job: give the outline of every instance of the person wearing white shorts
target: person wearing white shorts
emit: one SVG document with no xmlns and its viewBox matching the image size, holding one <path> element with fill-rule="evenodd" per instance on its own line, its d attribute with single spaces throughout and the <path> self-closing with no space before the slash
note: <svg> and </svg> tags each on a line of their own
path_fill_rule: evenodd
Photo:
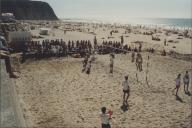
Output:
<svg viewBox="0 0 192 128">
<path fill-rule="evenodd" d="M 184 91 L 185 93 L 189 93 L 189 90 L 188 89 L 190 80 L 189 75 L 187 70 L 186 73 L 184 77 L 183 78 L 184 87 Z"/>
<path fill-rule="evenodd" d="M 128 81 L 128 76 L 125 76 L 125 82 L 124 80 L 122 84 L 123 88 L 123 104 L 128 104 L 128 99 L 130 95 L 130 89 Z"/>
<path fill-rule="evenodd" d="M 181 74 L 178 74 L 177 78 L 175 79 L 176 85 L 176 86 L 173 90 L 173 91 L 176 90 L 176 96 L 178 96 L 178 92 L 180 87 L 181 81 Z"/>
</svg>

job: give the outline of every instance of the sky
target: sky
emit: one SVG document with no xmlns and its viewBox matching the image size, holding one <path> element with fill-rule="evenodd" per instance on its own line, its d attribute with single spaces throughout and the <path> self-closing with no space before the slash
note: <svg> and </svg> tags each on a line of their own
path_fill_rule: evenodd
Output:
<svg viewBox="0 0 192 128">
<path fill-rule="evenodd" d="M 40 1 L 45 1 L 49 3 L 52 7 L 59 18 L 191 18 L 192 16 L 191 11 L 192 13 L 192 0 L 42 0 Z"/>
</svg>

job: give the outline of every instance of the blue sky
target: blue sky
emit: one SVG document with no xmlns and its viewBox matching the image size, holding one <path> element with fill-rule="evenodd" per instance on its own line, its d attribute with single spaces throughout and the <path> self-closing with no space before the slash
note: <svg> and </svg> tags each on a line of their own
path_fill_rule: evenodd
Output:
<svg viewBox="0 0 192 128">
<path fill-rule="evenodd" d="M 131 18 L 191 18 L 191 16 L 192 0 L 41 0 L 48 2 L 52 7 L 59 18 L 112 18 L 124 18 L 122 17 Z"/>
</svg>

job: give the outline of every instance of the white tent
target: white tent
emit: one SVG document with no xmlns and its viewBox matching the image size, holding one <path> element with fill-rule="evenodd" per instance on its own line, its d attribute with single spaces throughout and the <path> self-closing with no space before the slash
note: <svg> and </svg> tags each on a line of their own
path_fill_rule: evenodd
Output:
<svg viewBox="0 0 192 128">
<path fill-rule="evenodd" d="M 38 34 L 43 35 L 48 35 L 49 34 L 49 30 L 51 29 L 45 28 L 40 28 L 40 33 Z"/>
</svg>

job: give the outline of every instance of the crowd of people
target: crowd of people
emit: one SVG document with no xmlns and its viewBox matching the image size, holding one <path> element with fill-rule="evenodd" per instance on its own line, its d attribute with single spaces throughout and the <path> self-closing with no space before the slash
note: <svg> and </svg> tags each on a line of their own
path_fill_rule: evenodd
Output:
<svg viewBox="0 0 192 128">
<path fill-rule="evenodd" d="M 35 55 L 35 58 L 42 58 L 55 56 L 58 57 L 66 56 L 74 54 L 79 54 L 80 57 L 84 57 L 88 52 L 90 55 L 93 49 L 92 45 L 90 41 L 91 40 L 84 40 L 78 41 L 80 40 L 74 41 L 70 41 L 66 42 L 61 39 L 57 39 L 55 40 L 43 40 L 42 42 L 38 41 L 34 41 L 26 42 L 22 51 L 24 51 L 24 58 L 27 58 L 28 53 L 29 54 L 31 55 L 32 53 L 34 57 Z"/>
<path fill-rule="evenodd" d="M 131 52 L 132 51 L 137 52 L 141 52 L 142 46 L 141 42 L 138 47 L 135 47 L 133 48 L 127 45 L 128 44 L 125 45 L 121 42 L 104 41 L 100 44 L 97 44 L 97 42 L 95 39 L 93 45 L 90 40 L 80 40 L 74 41 L 68 40 L 70 41 L 66 42 L 61 39 L 57 39 L 55 40 L 44 40 L 40 42 L 41 41 L 31 41 L 23 42 L 23 47 L 22 45 L 21 50 L 23 53 L 23 61 L 28 58 L 29 58 L 33 57 L 38 59 L 42 58 L 55 57 L 62 57 L 70 55 L 79 55 L 76 57 L 85 57 L 87 53 L 88 54 L 91 54 L 95 52 L 96 52 L 99 54 L 104 54 L 115 53 L 115 54 Z"/>
<path fill-rule="evenodd" d="M 127 45 L 126 43 L 125 46 L 122 42 L 112 41 L 103 41 L 101 45 L 98 45 L 98 54 L 108 54 L 113 52 L 113 53 L 117 54 L 121 53 L 125 53 L 133 51 L 136 52 L 140 52 L 142 48 L 142 46 L 140 43 L 138 48 L 136 47 L 132 48 L 132 47 Z"/>
</svg>

